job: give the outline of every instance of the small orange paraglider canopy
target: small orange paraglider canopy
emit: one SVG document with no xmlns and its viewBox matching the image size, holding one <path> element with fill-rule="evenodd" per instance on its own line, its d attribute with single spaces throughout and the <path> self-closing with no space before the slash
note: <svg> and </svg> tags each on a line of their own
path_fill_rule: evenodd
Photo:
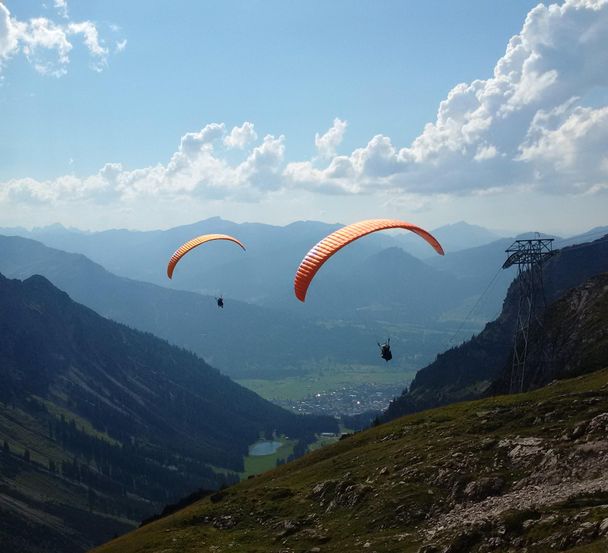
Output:
<svg viewBox="0 0 608 553">
<path fill-rule="evenodd" d="M 167 276 L 171 279 L 176 265 L 184 255 L 194 248 L 209 241 L 218 240 L 226 240 L 231 241 L 239 245 L 245 251 L 245 246 L 237 239 L 231 236 L 223 234 L 207 234 L 195 238 L 185 243 L 176 250 L 169 262 L 167 268 Z"/>
<path fill-rule="evenodd" d="M 412 231 L 420 236 L 430 244 L 438 254 L 444 255 L 444 251 L 440 244 L 430 233 L 419 227 L 410 223 L 398 220 L 388 219 L 371 219 L 358 222 L 344 227 L 332 233 L 320 241 L 309 251 L 300 264 L 296 272 L 294 283 L 295 296 L 304 303 L 309 285 L 319 269 L 329 258 L 343 247 L 364 236 L 377 231 L 396 228 L 401 228 Z"/>
</svg>

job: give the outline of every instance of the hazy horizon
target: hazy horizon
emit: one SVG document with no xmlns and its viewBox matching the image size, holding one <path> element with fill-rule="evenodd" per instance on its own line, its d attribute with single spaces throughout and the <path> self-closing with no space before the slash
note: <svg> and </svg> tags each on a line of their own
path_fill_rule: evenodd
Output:
<svg viewBox="0 0 608 553">
<path fill-rule="evenodd" d="M 287 6 L 277 0 L 261 4 L 180 2 L 148 8 L 148 3 L 93 0 L 85 3 L 4 0 L 0 5 L 0 217 L 1 226 L 44 226 L 54 222 L 85 229 L 125 228 L 143 230 L 167 228 L 215 216 L 239 222 L 252 221 L 281 226 L 300 219 L 348 223 L 374 217 L 401 218 L 431 229 L 462 220 L 490 229 L 572 235 L 608 223 L 608 0 L 493 2 L 470 0 L 462 3 L 390 1 L 379 4 L 311 1 Z"/>
<path fill-rule="evenodd" d="M 214 219 L 218 219 L 237 224 L 263 224 L 278 227 L 285 227 L 295 223 L 305 222 L 310 223 L 319 223 L 328 225 L 347 224 L 342 221 L 324 221 L 316 219 L 295 220 L 285 224 L 275 224 L 258 221 L 239 221 L 219 216 L 212 216 L 201 219 L 186 221 L 178 225 L 170 225 L 162 227 L 136 228 L 113 226 L 102 228 L 89 228 L 65 225 L 59 221 L 43 225 L 34 225 L 27 226 L 23 225 L 3 226 L 0 229 L 20 229 L 30 232 L 40 231 L 55 227 L 60 227 L 68 231 L 73 231 L 85 233 L 92 233 L 119 230 L 134 232 L 143 232 L 164 231 L 184 226 L 188 226 Z M 519 234 L 530 232 L 538 232 L 563 238 L 568 238 L 587 233 L 597 228 L 602 228 L 608 225 L 596 225 L 582 228 L 579 232 L 558 232 L 541 229 L 507 230 L 503 229 L 489 228 L 462 220 L 458 220 L 435 227 L 430 227 L 426 230 L 434 231 L 438 229 L 462 224 L 482 229 L 495 234 L 499 237 L 514 237 Z"/>
</svg>

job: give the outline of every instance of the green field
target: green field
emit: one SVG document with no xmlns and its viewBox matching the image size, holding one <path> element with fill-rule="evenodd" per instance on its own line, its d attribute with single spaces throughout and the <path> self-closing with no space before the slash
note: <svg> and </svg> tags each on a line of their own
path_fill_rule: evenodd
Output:
<svg viewBox="0 0 608 553">
<path fill-rule="evenodd" d="M 416 371 L 411 369 L 395 369 L 390 366 L 373 366 L 369 365 L 347 366 L 334 365 L 325 369 L 316 369 L 307 375 L 274 380 L 252 379 L 238 380 L 237 382 L 269 400 L 300 400 L 319 393 L 342 389 L 343 387 L 352 388 L 363 385 L 394 386 L 399 389 L 408 385 L 414 377 Z"/>
<path fill-rule="evenodd" d="M 296 441 L 281 437 L 279 438 L 272 438 L 283 443 L 274 453 L 267 455 L 248 456 L 244 457 L 244 462 L 245 468 L 244 472 L 239 475 L 241 479 L 245 479 L 252 475 L 256 475 L 276 467 L 278 459 L 285 461 L 293 452 Z"/>
<path fill-rule="evenodd" d="M 245 470 L 239 474 L 241 480 L 246 479 L 251 476 L 263 473 L 276 467 L 278 460 L 286 461 L 288 457 L 292 454 L 297 441 L 282 437 L 272 439 L 283 443 L 274 453 L 267 455 L 249 455 L 244 457 Z M 309 452 L 339 441 L 339 437 L 318 437 L 317 441 L 309 446 Z M 214 470 L 219 473 L 228 471 L 214 467 Z"/>
</svg>

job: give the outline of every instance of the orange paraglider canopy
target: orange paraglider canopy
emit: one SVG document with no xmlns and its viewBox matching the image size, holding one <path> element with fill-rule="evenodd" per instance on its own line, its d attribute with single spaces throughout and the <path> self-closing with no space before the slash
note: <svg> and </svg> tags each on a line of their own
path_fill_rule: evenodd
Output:
<svg viewBox="0 0 608 553">
<path fill-rule="evenodd" d="M 300 264 L 296 272 L 294 283 L 295 296 L 304 303 L 309 285 L 320 267 L 334 254 L 339 250 L 350 243 L 366 235 L 377 231 L 395 228 L 402 228 L 416 233 L 428 242 L 440 255 L 444 255 L 444 251 L 439 243 L 430 233 L 419 227 L 410 223 L 398 220 L 386 219 L 371 219 L 358 222 L 344 227 L 332 233 L 320 241 L 309 251 Z"/>
<path fill-rule="evenodd" d="M 195 238 L 185 243 L 176 250 L 169 262 L 167 268 L 167 276 L 171 279 L 176 265 L 181 258 L 192 249 L 206 242 L 216 240 L 229 240 L 239 245 L 245 251 L 245 246 L 237 239 L 231 236 L 223 234 L 207 234 Z"/>
</svg>

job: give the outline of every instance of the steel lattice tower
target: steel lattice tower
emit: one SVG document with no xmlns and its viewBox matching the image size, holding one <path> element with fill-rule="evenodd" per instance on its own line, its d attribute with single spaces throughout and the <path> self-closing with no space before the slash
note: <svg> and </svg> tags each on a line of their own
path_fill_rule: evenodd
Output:
<svg viewBox="0 0 608 553">
<path fill-rule="evenodd" d="M 529 342 L 529 330 L 535 319 L 539 324 L 537 300 L 539 296 L 544 301 L 543 272 L 542 268 L 544 261 L 553 254 L 552 247 L 553 239 L 539 239 L 517 240 L 505 251 L 509 255 L 503 266 L 503 270 L 515 265 L 519 266 L 517 279 L 519 291 L 519 298 L 517 316 L 517 323 L 514 340 L 512 363 L 509 393 L 523 392 L 526 373 L 526 360 Z"/>
</svg>

